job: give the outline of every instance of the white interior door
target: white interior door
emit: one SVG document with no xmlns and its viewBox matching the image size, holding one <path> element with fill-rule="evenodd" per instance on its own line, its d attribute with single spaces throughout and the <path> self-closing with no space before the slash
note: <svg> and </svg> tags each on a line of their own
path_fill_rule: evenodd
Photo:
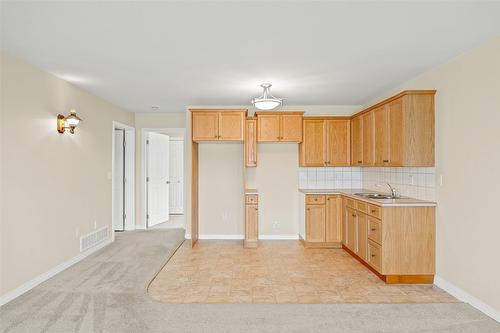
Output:
<svg viewBox="0 0 500 333">
<path fill-rule="evenodd" d="M 170 181 L 170 189 L 169 198 L 170 214 L 183 214 L 184 212 L 183 199 L 184 177 L 184 142 L 183 138 L 170 138 L 170 144 L 169 169 L 170 173 L 169 177 Z"/>
<path fill-rule="evenodd" d="M 148 227 L 168 221 L 169 217 L 169 136 L 163 134 L 148 132 L 147 151 L 147 223 Z"/>
<path fill-rule="evenodd" d="M 113 182 L 113 229 L 117 231 L 124 231 L 124 130 L 120 129 L 114 129 L 114 159 Z"/>
</svg>

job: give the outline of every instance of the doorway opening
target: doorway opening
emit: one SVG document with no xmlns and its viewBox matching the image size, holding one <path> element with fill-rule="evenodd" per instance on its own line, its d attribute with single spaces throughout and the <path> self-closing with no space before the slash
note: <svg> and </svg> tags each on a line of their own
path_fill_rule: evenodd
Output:
<svg viewBox="0 0 500 333">
<path fill-rule="evenodd" d="M 135 230 L 135 217 L 134 200 L 135 194 L 134 177 L 135 171 L 134 167 L 135 153 L 135 128 L 117 122 L 113 122 L 112 153 L 112 226 L 114 231 Z"/>
<path fill-rule="evenodd" d="M 185 128 L 169 128 L 165 129 L 143 129 L 144 148 L 143 153 L 144 207 L 144 213 L 145 228 L 185 228 L 184 209 L 185 196 L 184 189 L 185 185 L 184 180 L 184 173 L 185 163 L 184 159 L 185 143 Z"/>
</svg>

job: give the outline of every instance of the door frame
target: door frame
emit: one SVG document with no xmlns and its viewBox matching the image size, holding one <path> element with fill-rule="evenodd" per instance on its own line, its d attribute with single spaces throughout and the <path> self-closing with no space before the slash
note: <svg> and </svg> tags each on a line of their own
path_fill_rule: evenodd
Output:
<svg viewBox="0 0 500 333">
<path fill-rule="evenodd" d="M 112 162 L 110 175 L 112 184 L 111 189 L 112 194 L 111 196 L 112 200 L 111 211 L 111 229 L 114 231 L 113 226 L 114 216 L 113 207 L 115 198 L 113 188 L 114 190 L 115 145 L 115 129 L 119 129 L 124 130 L 125 140 L 126 144 L 125 149 L 125 178 L 126 180 L 124 188 L 125 196 L 125 200 L 124 204 L 126 217 L 125 222 L 125 231 L 135 230 L 135 128 L 125 124 L 116 121 L 112 121 L 112 151 L 111 158 Z M 113 241 L 114 239 L 114 232 L 112 233 Z"/>
<path fill-rule="evenodd" d="M 136 227 L 142 229 L 147 229 L 147 189 L 146 179 L 147 173 L 147 156 L 146 145 L 147 135 L 149 132 L 162 133 L 171 131 L 174 132 L 178 132 L 184 139 L 184 151 L 183 164 L 184 172 L 186 169 L 186 148 L 187 132 L 186 128 L 141 128 L 141 174 L 140 181 L 141 203 L 141 211 L 140 215 L 141 219 L 141 224 Z M 186 182 L 184 178 L 184 185 L 183 183 L 184 191 L 184 203 L 186 203 Z M 186 229 L 186 221 L 184 221 L 184 229 Z"/>
</svg>

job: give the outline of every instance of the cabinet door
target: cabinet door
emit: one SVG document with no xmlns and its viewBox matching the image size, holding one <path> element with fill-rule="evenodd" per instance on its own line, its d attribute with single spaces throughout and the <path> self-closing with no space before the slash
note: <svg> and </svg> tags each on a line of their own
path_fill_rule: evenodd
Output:
<svg viewBox="0 0 500 333">
<path fill-rule="evenodd" d="M 244 147 L 245 153 L 245 167 L 257 167 L 257 122 L 254 118 L 246 120 L 245 133 Z"/>
<path fill-rule="evenodd" d="M 347 213 L 346 215 L 347 223 L 347 228 L 346 237 L 347 235 L 346 245 L 349 249 L 355 253 L 357 252 L 357 239 L 356 241 L 357 233 L 357 215 L 355 211 L 349 208 L 346 209 Z"/>
<path fill-rule="evenodd" d="M 350 166 L 350 120 L 326 120 L 326 162 L 328 166 Z"/>
<path fill-rule="evenodd" d="M 356 254 L 361 258 L 366 261 L 367 259 L 368 234 L 367 216 L 365 214 L 357 212 L 357 217 L 357 250 Z"/>
<path fill-rule="evenodd" d="M 362 115 L 362 152 L 363 150 L 362 157 L 362 165 L 370 166 L 374 164 L 375 157 L 374 155 L 375 151 L 374 128 L 374 119 L 373 112 L 371 111 Z"/>
<path fill-rule="evenodd" d="M 352 150 L 351 157 L 351 165 L 362 165 L 363 161 L 362 140 L 363 142 L 362 131 L 362 119 L 359 115 L 351 120 L 351 152 Z"/>
<path fill-rule="evenodd" d="M 326 218 L 325 205 L 306 205 L 306 241 L 311 242 L 325 242 L 325 228 Z"/>
<path fill-rule="evenodd" d="M 389 117 L 390 140 L 389 149 L 390 153 L 389 164 L 391 166 L 403 166 L 403 159 L 404 139 L 403 135 L 404 131 L 403 126 L 403 102 L 402 97 L 396 100 L 391 102 L 387 105 Z"/>
<path fill-rule="evenodd" d="M 304 120 L 304 136 L 303 141 L 300 145 L 300 162 L 301 166 L 308 166 L 312 167 L 323 166 L 325 165 L 325 120 Z"/>
<path fill-rule="evenodd" d="M 258 142 L 278 142 L 280 139 L 280 115 L 276 114 L 272 114 L 268 115 L 259 114 L 257 117 L 258 123 L 257 127 L 258 131 Z"/>
<path fill-rule="evenodd" d="M 343 198 L 342 201 L 342 244 L 345 246 L 347 246 L 347 242 L 348 236 L 347 238 L 348 226 L 347 228 L 348 221 L 348 217 L 349 213 L 347 210 L 346 203 L 346 199 Z"/>
<path fill-rule="evenodd" d="M 325 235 L 326 242 L 342 242 L 342 201 L 341 197 L 336 195 L 331 196 L 327 196 L 326 201 L 326 237 Z"/>
<path fill-rule="evenodd" d="M 287 142 L 302 142 L 303 136 L 303 129 L 302 124 L 303 116 L 300 114 L 280 114 L 281 120 L 280 124 L 281 126 L 280 141 Z"/>
<path fill-rule="evenodd" d="M 388 165 L 390 159 L 389 154 L 390 150 L 389 149 L 390 139 L 389 124 L 388 109 L 385 105 L 379 108 L 374 110 L 374 115 L 375 147 L 375 165 L 380 166 Z"/>
<path fill-rule="evenodd" d="M 230 141 L 243 141 L 244 133 L 244 125 L 245 113 L 240 111 L 226 111 L 224 112 L 219 112 L 219 140 Z"/>
<path fill-rule="evenodd" d="M 247 241 L 254 242 L 258 241 L 258 209 L 257 205 L 251 204 L 245 204 L 245 240 Z"/>
<path fill-rule="evenodd" d="M 192 137 L 193 141 L 211 141 L 218 140 L 219 133 L 218 128 L 219 124 L 218 117 L 219 112 L 213 111 L 198 111 L 192 113 Z"/>
</svg>

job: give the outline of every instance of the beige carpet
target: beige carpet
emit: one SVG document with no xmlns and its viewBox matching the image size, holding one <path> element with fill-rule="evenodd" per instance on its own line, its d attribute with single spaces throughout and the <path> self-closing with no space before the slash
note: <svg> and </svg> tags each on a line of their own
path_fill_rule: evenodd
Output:
<svg viewBox="0 0 500 333">
<path fill-rule="evenodd" d="M 2 332 L 209 332 L 500 332 L 500 325 L 467 304 L 320 304 L 270 305 L 248 304 L 162 304 L 151 299 L 146 292 L 147 285 L 181 243 L 183 239 L 183 229 L 128 232 L 117 234 L 117 240 L 111 245 L 61 273 L 22 296 L 0 308 L 0 328 Z"/>
</svg>

